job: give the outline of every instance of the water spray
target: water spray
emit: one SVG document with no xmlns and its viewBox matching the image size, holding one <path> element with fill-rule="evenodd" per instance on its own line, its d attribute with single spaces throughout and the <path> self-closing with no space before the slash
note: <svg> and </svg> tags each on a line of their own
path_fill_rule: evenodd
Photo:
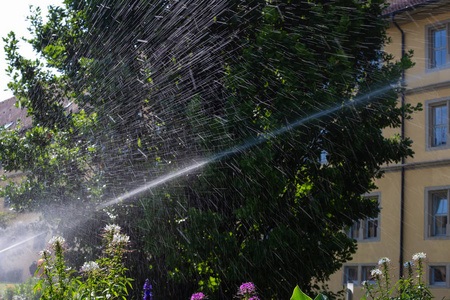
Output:
<svg viewBox="0 0 450 300">
<path fill-rule="evenodd" d="M 1 250 L 0 249 L 0 254 L 1 254 L 16 247 L 26 243 L 31 240 L 32 240 L 37 237 L 43 235 L 47 233 L 43 232 L 36 235 L 30 237 L 24 240 L 13 245 L 8 247 Z"/>
<path fill-rule="evenodd" d="M 236 154 L 247 149 L 267 141 L 270 139 L 292 130 L 312 120 L 329 115 L 338 111 L 339 110 L 364 101 L 370 101 L 371 98 L 381 95 L 392 89 L 392 86 L 388 85 L 370 93 L 357 97 L 337 106 L 313 114 L 273 131 L 249 140 L 241 145 L 231 148 L 212 156 L 208 159 L 198 162 L 196 162 L 182 169 L 157 178 L 141 186 L 119 196 L 96 207 L 99 210 L 126 200 L 130 198 L 167 182 L 169 182 L 203 167 L 204 166 L 224 158 L 231 155 Z"/>
</svg>

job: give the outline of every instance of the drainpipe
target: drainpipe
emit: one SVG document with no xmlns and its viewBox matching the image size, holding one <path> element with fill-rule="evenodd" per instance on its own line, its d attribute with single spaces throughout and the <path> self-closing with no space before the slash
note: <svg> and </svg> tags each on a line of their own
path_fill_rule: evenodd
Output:
<svg viewBox="0 0 450 300">
<path fill-rule="evenodd" d="M 405 191 L 405 169 L 404 165 L 405 163 L 405 159 L 403 156 L 401 159 L 401 192 L 400 199 L 401 203 L 400 220 L 400 240 L 399 263 L 399 278 L 403 277 L 403 265 L 404 257 L 403 259 L 404 237 L 404 213 Z M 391 13 L 391 21 L 401 33 L 401 54 L 402 60 L 405 56 L 405 36 L 404 32 L 396 22 L 394 18 L 395 13 Z M 405 122 L 403 114 L 401 117 L 401 139 L 403 140 L 405 137 Z M 402 88 L 405 84 L 405 72 L 403 69 L 401 78 L 401 82 Z M 405 94 L 402 90 L 401 95 L 401 105 L 404 106 L 405 104 Z"/>
</svg>

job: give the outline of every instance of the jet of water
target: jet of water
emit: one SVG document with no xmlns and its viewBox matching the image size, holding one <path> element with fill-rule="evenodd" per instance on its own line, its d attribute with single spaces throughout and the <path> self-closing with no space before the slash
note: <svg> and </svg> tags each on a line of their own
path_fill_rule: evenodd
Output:
<svg viewBox="0 0 450 300">
<path fill-rule="evenodd" d="M 26 243 L 31 240 L 32 240 L 37 237 L 45 234 L 45 232 L 43 232 L 36 235 L 30 237 L 15 244 L 1 250 L 0 249 L 0 254 L 4 253 L 5 252 L 21 245 Z"/>
<path fill-rule="evenodd" d="M 336 106 L 316 113 L 296 121 L 281 128 L 249 140 L 241 145 L 228 149 L 200 162 L 196 162 L 182 169 L 157 178 L 135 189 L 100 205 L 96 208 L 99 210 L 121 202 L 146 191 L 190 173 L 204 166 L 213 162 L 218 161 L 228 156 L 235 154 L 262 143 L 270 139 L 292 130 L 312 120 L 332 114 L 343 108 L 356 104 L 360 102 L 369 101 L 374 97 L 379 96 L 391 90 L 392 86 L 388 85 L 379 89 L 358 97 Z"/>
</svg>

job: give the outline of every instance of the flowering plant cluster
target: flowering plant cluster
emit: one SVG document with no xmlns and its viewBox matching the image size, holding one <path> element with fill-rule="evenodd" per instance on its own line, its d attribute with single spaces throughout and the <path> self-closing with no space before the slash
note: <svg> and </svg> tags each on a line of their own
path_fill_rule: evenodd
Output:
<svg viewBox="0 0 450 300">
<path fill-rule="evenodd" d="M 426 254 L 422 252 L 413 255 L 412 260 L 407 262 L 403 265 L 406 271 L 406 275 L 400 279 L 391 287 L 391 282 L 389 269 L 391 260 L 386 257 L 379 259 L 378 268 L 371 270 L 371 277 L 375 280 L 376 284 L 372 284 L 366 281 L 365 280 L 362 284 L 366 292 L 362 300 L 369 299 L 379 300 L 390 299 L 415 299 L 428 300 L 434 298 L 423 280 L 423 263 L 426 258 Z"/>
<path fill-rule="evenodd" d="M 238 296 L 241 296 L 243 299 L 248 300 L 259 300 L 259 299 L 256 294 L 256 289 L 255 285 L 251 282 L 246 282 L 241 285 L 238 292 Z"/>
<path fill-rule="evenodd" d="M 104 229 L 102 236 L 106 247 L 104 256 L 95 261 L 85 262 L 80 269 L 81 278 L 73 275 L 76 272 L 65 266 L 64 253 L 67 249 L 67 244 L 63 237 L 56 236 L 50 239 L 48 249 L 44 250 L 40 252 L 41 257 L 38 274 L 43 274 L 34 288 L 35 291 L 42 290 L 42 299 L 62 300 L 71 299 L 124 299 L 128 294 L 128 288 L 131 288 L 131 279 L 125 276 L 126 269 L 122 261 L 129 245 L 129 237 L 120 233 L 121 228 L 116 225 L 107 225 Z M 146 300 L 152 299 L 150 294 L 150 298 L 143 298 Z"/>
<path fill-rule="evenodd" d="M 105 227 L 102 234 L 103 240 L 106 247 L 104 251 L 105 255 L 96 261 L 85 262 L 80 271 L 83 275 L 84 281 L 79 285 L 78 293 L 81 299 L 115 299 L 124 298 L 128 293 L 128 288 L 131 288 L 131 279 L 125 276 L 126 269 L 122 261 L 127 251 L 127 247 L 129 244 L 129 237 L 121 233 L 120 226 L 112 224 Z"/>
<path fill-rule="evenodd" d="M 41 274 L 41 279 L 36 284 L 34 288 L 35 293 L 42 289 L 42 294 L 41 299 L 52 299 L 59 300 L 72 298 L 75 292 L 75 287 L 76 281 L 72 280 L 72 275 L 75 271 L 65 267 L 64 257 L 64 253 L 67 249 L 67 244 L 64 238 L 57 236 L 53 236 L 48 243 L 48 248 L 40 252 L 41 257 L 38 274 Z"/>
</svg>

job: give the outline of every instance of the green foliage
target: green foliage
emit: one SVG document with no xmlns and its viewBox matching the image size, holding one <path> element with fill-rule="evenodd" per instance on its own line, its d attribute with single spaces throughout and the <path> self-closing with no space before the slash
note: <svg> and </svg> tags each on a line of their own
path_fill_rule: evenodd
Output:
<svg viewBox="0 0 450 300">
<path fill-rule="evenodd" d="M 34 174 L 18 183 L 4 178 L 9 183 L 2 190 L 2 196 L 9 196 L 13 205 L 17 211 L 39 207 L 44 207 L 69 203 L 76 204 L 74 200 L 80 198 L 80 191 L 84 196 L 84 203 L 77 203 L 81 205 L 92 204 L 99 200 L 99 178 L 98 174 L 86 175 L 93 172 L 92 165 L 98 150 L 90 144 L 81 143 L 87 139 L 87 134 L 96 124 L 96 115 L 92 114 L 88 116 L 82 111 L 71 119 L 71 125 L 61 130 L 44 126 L 35 126 L 21 134 L 20 126 L 14 130 L 1 130 L 0 135 L 2 142 L 0 146 L 0 154 L 4 170 L 8 172 L 21 171 L 25 174 Z"/>
<path fill-rule="evenodd" d="M 298 286 L 297 285 L 293 292 L 292 297 L 289 299 L 294 300 L 312 300 L 312 298 L 311 298 L 302 292 Z M 325 296 L 321 294 L 318 294 L 314 300 L 326 300 L 329 299 Z"/>
</svg>

